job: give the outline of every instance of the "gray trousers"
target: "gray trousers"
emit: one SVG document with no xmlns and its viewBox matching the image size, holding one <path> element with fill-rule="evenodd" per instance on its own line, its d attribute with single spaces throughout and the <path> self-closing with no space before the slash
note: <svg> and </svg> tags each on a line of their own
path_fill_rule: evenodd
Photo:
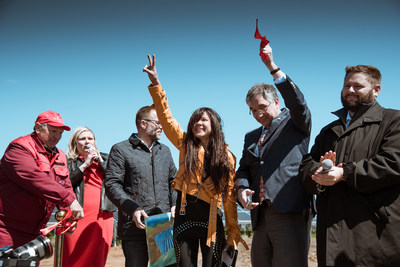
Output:
<svg viewBox="0 0 400 267">
<path fill-rule="evenodd" d="M 254 231 L 251 250 L 251 259 L 253 267 L 297 267 L 308 266 L 308 254 L 310 242 L 310 229 L 312 217 L 311 214 L 307 218 L 306 214 L 300 212 L 280 213 L 276 211 L 273 207 L 268 207 L 264 205 L 259 206 L 258 223 Z"/>
</svg>

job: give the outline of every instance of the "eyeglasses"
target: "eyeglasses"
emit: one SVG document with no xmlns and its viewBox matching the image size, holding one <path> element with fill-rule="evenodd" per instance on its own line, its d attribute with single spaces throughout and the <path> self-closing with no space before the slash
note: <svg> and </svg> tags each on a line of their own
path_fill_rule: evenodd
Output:
<svg viewBox="0 0 400 267">
<path fill-rule="evenodd" d="M 154 123 L 154 125 L 158 127 L 162 125 L 161 124 L 160 121 L 157 120 L 143 119 L 145 121 Z"/>
<path fill-rule="evenodd" d="M 271 101 L 267 106 L 259 108 L 255 110 L 251 110 L 250 108 L 249 113 L 249 115 L 253 115 L 253 116 L 257 114 L 260 114 L 266 111 L 267 111 L 267 110 L 272 103 Z"/>
</svg>

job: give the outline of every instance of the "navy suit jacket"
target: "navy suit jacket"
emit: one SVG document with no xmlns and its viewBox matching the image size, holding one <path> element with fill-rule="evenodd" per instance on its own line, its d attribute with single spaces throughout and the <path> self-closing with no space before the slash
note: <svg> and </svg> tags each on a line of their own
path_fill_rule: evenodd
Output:
<svg viewBox="0 0 400 267">
<path fill-rule="evenodd" d="M 262 173 L 267 198 L 271 200 L 273 206 L 278 212 L 283 213 L 295 211 L 301 211 L 310 208 L 310 196 L 301 183 L 298 177 L 298 172 L 299 166 L 303 157 L 308 151 L 311 128 L 311 115 L 303 95 L 291 79 L 287 76 L 286 81 L 276 85 L 284 100 L 286 108 L 282 109 L 278 117 L 273 120 L 264 139 L 259 156 L 254 153 L 256 147 L 262 131 L 262 126 L 246 134 L 244 143 L 244 147 L 242 155 L 236 175 L 235 184 L 237 189 L 244 188 L 248 188 L 255 191 L 253 198 L 253 202 L 259 202 L 259 181 Z M 256 229 L 259 208 L 257 207 L 251 211 L 252 228 Z"/>
</svg>

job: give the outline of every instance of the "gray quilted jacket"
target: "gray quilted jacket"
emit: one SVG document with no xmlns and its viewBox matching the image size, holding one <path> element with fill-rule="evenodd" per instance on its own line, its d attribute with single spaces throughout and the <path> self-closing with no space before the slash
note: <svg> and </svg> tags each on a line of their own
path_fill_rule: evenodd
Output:
<svg viewBox="0 0 400 267">
<path fill-rule="evenodd" d="M 173 191 L 171 184 L 176 174 L 176 168 L 169 149 L 166 145 L 155 142 L 151 151 L 148 148 L 135 134 L 132 134 L 129 139 L 114 145 L 111 149 L 108 160 L 104 183 L 107 196 L 118 208 L 118 237 L 122 240 L 128 240 L 133 239 L 138 235 L 145 235 L 144 230 L 138 229 L 132 219 L 132 215 L 135 210 L 140 207 L 149 215 L 153 215 L 170 211 L 170 208 L 175 205 L 176 199 L 176 192 Z"/>
</svg>

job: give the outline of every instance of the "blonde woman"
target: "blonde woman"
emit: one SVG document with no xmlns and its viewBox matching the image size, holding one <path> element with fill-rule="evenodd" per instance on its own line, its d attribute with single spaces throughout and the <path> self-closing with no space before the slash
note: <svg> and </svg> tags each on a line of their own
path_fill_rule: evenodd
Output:
<svg viewBox="0 0 400 267">
<path fill-rule="evenodd" d="M 105 266 L 107 257 L 111 244 L 113 232 L 113 212 L 115 208 L 105 196 L 103 186 L 102 186 L 108 154 L 98 152 L 94 134 L 89 128 L 82 126 L 76 129 L 72 134 L 68 145 L 67 154 L 68 167 L 70 174 L 70 179 L 75 193 L 79 202 L 83 208 L 85 217 L 78 222 L 78 226 L 72 235 L 66 235 L 64 238 L 63 255 L 63 266 Z"/>
</svg>

